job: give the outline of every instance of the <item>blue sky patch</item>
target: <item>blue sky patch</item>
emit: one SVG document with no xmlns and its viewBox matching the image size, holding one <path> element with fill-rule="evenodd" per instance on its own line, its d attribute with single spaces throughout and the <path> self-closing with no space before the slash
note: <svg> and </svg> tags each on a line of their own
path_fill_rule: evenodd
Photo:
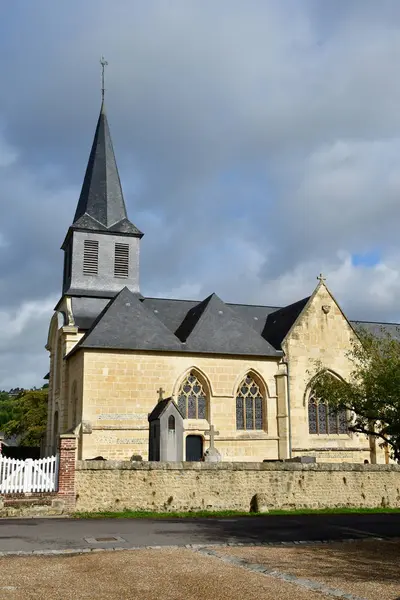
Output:
<svg viewBox="0 0 400 600">
<path fill-rule="evenodd" d="M 367 252 L 361 253 L 357 253 L 352 255 L 352 262 L 353 266 L 358 267 L 373 267 L 377 265 L 381 260 L 381 256 L 379 250 L 372 250 Z"/>
</svg>

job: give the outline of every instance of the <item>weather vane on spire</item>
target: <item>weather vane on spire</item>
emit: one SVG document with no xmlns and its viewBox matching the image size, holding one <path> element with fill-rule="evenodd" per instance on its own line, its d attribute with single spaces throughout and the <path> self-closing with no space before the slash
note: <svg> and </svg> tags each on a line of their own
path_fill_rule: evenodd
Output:
<svg viewBox="0 0 400 600">
<path fill-rule="evenodd" d="M 100 60 L 100 62 L 102 69 L 102 101 L 104 101 L 105 89 L 105 67 L 108 66 L 108 62 L 105 59 L 103 55 Z"/>
</svg>

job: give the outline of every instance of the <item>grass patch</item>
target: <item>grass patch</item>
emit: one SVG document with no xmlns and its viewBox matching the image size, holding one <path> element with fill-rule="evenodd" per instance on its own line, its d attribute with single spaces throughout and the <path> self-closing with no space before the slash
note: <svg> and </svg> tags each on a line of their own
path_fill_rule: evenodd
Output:
<svg viewBox="0 0 400 600">
<path fill-rule="evenodd" d="M 102 519 L 106 518 L 125 519 L 167 519 L 176 518 L 180 519 L 191 518 L 223 518 L 236 517 L 275 516 L 306 515 L 323 514 L 327 515 L 334 514 L 383 514 L 400 513 L 400 508 L 384 508 L 380 507 L 372 508 L 351 508 L 344 507 L 340 508 L 312 509 L 282 510 L 271 510 L 267 513 L 255 513 L 240 511 L 203 511 L 181 512 L 158 512 L 134 510 L 127 510 L 119 512 L 112 512 L 108 511 L 100 512 L 76 512 L 72 516 L 78 519 Z"/>
</svg>

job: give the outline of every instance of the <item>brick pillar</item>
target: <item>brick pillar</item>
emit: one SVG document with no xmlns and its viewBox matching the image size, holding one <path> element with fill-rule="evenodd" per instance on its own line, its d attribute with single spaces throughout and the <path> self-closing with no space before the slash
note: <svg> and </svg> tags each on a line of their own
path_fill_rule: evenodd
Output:
<svg viewBox="0 0 400 600">
<path fill-rule="evenodd" d="M 59 465 L 58 488 L 58 499 L 64 500 L 66 509 L 71 510 L 75 508 L 75 472 L 76 450 L 76 435 L 67 433 L 69 434 L 61 434 L 59 442 Z"/>
</svg>

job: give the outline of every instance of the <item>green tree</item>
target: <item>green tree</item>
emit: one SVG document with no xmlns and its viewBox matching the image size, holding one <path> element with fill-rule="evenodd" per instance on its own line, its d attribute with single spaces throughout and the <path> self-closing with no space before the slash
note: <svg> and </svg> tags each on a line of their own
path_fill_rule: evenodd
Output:
<svg viewBox="0 0 400 600">
<path fill-rule="evenodd" d="M 318 374 L 315 379 L 313 386 L 316 395 L 321 400 L 329 403 L 329 407 L 335 410 L 342 409 L 347 409 L 351 415 L 348 430 L 374 437 L 390 447 L 392 456 L 395 460 L 400 460 L 400 340 L 394 338 L 382 329 L 380 335 L 373 335 L 364 329 L 357 330 L 358 338 L 353 341 L 352 346 L 347 355 L 352 365 L 352 371 L 347 381 L 334 377 L 324 369 L 320 362 L 316 362 L 314 374 Z"/>
<path fill-rule="evenodd" d="M 47 409 L 48 389 L 35 390 L 24 390 L 17 398 L 13 399 L 13 411 L 12 418 L 3 425 L 3 431 L 8 436 L 16 435 L 21 436 L 20 445 L 25 446 L 38 446 L 42 437 L 46 431 Z"/>
<path fill-rule="evenodd" d="M 0 430 L 2 430 L 5 423 L 6 423 L 12 419 L 14 414 L 14 399 L 11 398 L 7 392 L 1 391 L 0 394 Z"/>
<path fill-rule="evenodd" d="M 0 432 L 3 428 L 3 424 L 8 422 L 12 418 L 13 414 L 13 403 L 7 392 L 0 392 Z"/>
</svg>

